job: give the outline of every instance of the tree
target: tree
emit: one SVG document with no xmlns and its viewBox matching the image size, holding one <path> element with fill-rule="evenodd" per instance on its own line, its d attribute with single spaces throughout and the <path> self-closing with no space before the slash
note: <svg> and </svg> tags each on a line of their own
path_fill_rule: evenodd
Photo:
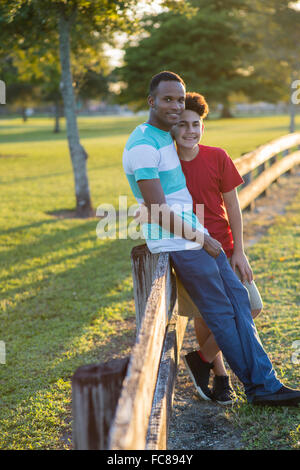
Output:
<svg viewBox="0 0 300 470">
<path fill-rule="evenodd" d="M 252 50 L 253 44 L 239 35 L 245 21 L 240 12 L 247 6 L 247 2 L 242 0 L 214 0 L 207 2 L 202 0 L 196 1 L 190 0 L 193 12 L 164 12 L 157 16 L 148 17 L 144 19 L 144 28 L 148 35 L 135 43 L 131 41 L 125 49 L 124 65 L 119 71 L 121 81 L 125 82 L 127 86 L 121 93 L 120 100 L 134 103 L 138 109 L 145 101 L 145 91 L 151 76 L 161 70 L 170 69 L 180 74 L 185 80 L 189 89 L 199 91 L 205 95 L 211 104 L 218 102 L 223 104 L 224 115 L 228 115 L 228 100 L 231 93 L 243 90 L 253 82 L 252 77 L 247 75 L 242 68 L 242 58 Z"/>
<path fill-rule="evenodd" d="M 248 58 L 248 61 L 252 61 L 254 72 L 260 80 L 268 83 L 268 90 L 273 90 L 273 95 L 280 99 L 290 102 L 290 110 L 291 117 L 290 126 L 290 131 L 294 132 L 294 124 L 295 106 L 290 101 L 291 89 L 291 84 L 300 76 L 300 11 L 294 8 L 292 3 L 287 0 L 257 0 L 252 2 L 252 9 L 249 10 L 248 21 L 253 27 L 255 33 L 258 46 Z M 259 87 L 256 92 L 265 98 L 269 97 L 270 93 L 263 95 Z"/>
<path fill-rule="evenodd" d="M 12 60 L 10 56 L 0 56 L 0 77 L 6 85 L 6 89 L 7 101 L 17 106 L 21 109 L 22 117 L 24 122 L 27 121 L 27 117 L 26 108 L 33 105 L 36 101 L 38 97 L 38 88 L 36 83 L 28 80 L 24 77 L 20 77 L 17 69 L 14 65 Z"/>
<path fill-rule="evenodd" d="M 161 15 L 144 18 L 145 35 L 137 40 L 128 42 L 125 51 L 124 64 L 119 70 L 120 81 L 125 84 L 119 98 L 120 102 L 130 102 L 138 109 L 144 106 L 149 77 L 162 69 L 170 69 L 180 74 L 185 80 L 189 89 L 199 91 L 204 94 L 210 103 L 223 103 L 223 116 L 229 116 L 229 98 L 233 93 L 241 92 L 252 101 L 262 100 L 276 103 L 279 99 L 286 99 L 292 70 L 299 70 L 300 45 L 299 12 L 293 9 L 289 0 L 203 0 L 191 0 L 184 5 L 190 5 L 190 10 L 165 11 Z"/>
<path fill-rule="evenodd" d="M 34 86 L 36 102 L 51 102 L 54 106 L 54 117 L 55 119 L 54 132 L 60 132 L 59 121 L 60 111 L 62 107 L 62 99 L 59 86 L 60 84 L 60 74 L 58 57 L 55 53 L 55 49 L 46 51 L 44 49 L 41 54 L 37 47 L 24 49 L 15 44 L 12 47 L 8 55 L 4 60 L 12 63 L 15 73 L 8 78 L 7 82 L 9 88 L 14 88 L 20 81 L 29 84 L 31 90 Z M 10 98 L 9 102 L 12 102 Z"/>
<path fill-rule="evenodd" d="M 115 31 L 123 30 L 127 31 L 133 23 L 128 14 L 130 6 L 134 5 L 137 0 L 118 1 L 114 0 L 42 0 L 2 0 L 0 7 L 0 37 L 2 44 L 15 43 L 25 51 L 29 48 L 33 48 L 37 45 L 39 53 L 46 52 L 55 45 L 59 51 L 61 77 L 60 81 L 67 127 L 67 135 L 75 182 L 76 208 L 77 215 L 81 217 L 89 216 L 93 213 L 86 167 L 87 154 L 80 142 L 76 114 L 75 98 L 71 62 L 71 50 L 75 53 L 88 49 L 93 50 L 96 42 L 105 40 L 109 41 Z"/>
</svg>

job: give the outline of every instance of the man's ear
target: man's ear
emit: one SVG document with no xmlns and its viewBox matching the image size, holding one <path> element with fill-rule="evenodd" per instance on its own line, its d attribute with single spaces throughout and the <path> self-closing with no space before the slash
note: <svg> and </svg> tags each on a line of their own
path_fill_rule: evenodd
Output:
<svg viewBox="0 0 300 470">
<path fill-rule="evenodd" d="M 153 108 L 155 105 L 155 101 L 153 96 L 151 95 L 149 95 L 148 98 L 148 105 Z"/>
</svg>

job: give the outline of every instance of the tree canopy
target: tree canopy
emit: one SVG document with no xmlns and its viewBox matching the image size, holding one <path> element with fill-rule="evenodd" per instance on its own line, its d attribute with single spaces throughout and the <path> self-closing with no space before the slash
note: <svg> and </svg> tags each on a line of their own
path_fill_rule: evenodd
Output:
<svg viewBox="0 0 300 470">
<path fill-rule="evenodd" d="M 59 56 L 60 88 L 63 98 L 67 129 L 68 143 L 74 175 L 76 203 L 76 211 L 79 216 L 88 216 L 93 213 L 87 174 L 86 161 L 88 156 L 80 141 L 77 123 L 73 75 L 71 59 L 72 54 L 76 57 L 76 61 L 84 60 L 87 54 L 91 55 L 99 50 L 99 43 L 112 41 L 113 33 L 120 30 L 129 32 L 134 23 L 131 6 L 135 4 L 137 0 L 120 1 L 116 0 L 19 0 L 2 0 L 0 4 L 0 41 L 2 48 L 0 54 L 3 58 L 3 50 L 11 47 L 24 57 L 29 56 L 43 62 L 49 63 L 54 57 L 52 72 L 56 75 L 55 62 Z M 42 67 L 37 63 L 37 72 Z"/>
<path fill-rule="evenodd" d="M 246 0 L 212 0 L 208 2 L 201 0 L 189 0 L 191 11 L 164 12 L 159 15 L 144 18 L 144 26 L 146 33 L 141 39 L 128 42 L 125 49 L 124 64 L 119 70 L 120 80 L 125 84 L 120 96 L 120 102 L 131 102 L 137 109 L 144 106 L 150 77 L 159 71 L 169 69 L 179 73 L 186 82 L 189 90 L 198 91 L 206 96 L 210 103 L 222 103 L 226 109 L 231 93 L 242 92 L 251 100 L 276 101 L 287 97 L 287 77 L 296 65 L 297 59 L 300 55 L 299 26 L 299 13 L 290 7 L 290 2 L 283 0 L 250 1 Z"/>
</svg>

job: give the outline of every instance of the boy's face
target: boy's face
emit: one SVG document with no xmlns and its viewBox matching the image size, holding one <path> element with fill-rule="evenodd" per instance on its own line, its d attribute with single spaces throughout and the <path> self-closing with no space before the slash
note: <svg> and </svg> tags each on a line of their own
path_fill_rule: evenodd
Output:
<svg viewBox="0 0 300 470">
<path fill-rule="evenodd" d="M 195 147 L 199 142 L 202 136 L 203 132 L 203 124 L 202 120 L 196 112 L 189 110 L 184 110 L 180 117 L 179 122 L 173 126 L 171 133 L 175 139 L 178 146 L 187 148 L 191 149 Z"/>
<path fill-rule="evenodd" d="M 185 107 L 185 88 L 180 82 L 174 81 L 161 81 L 155 91 L 154 94 L 149 96 L 148 100 L 151 111 L 151 120 L 161 129 L 168 131 L 172 128 L 172 126 L 178 122 Z"/>
</svg>

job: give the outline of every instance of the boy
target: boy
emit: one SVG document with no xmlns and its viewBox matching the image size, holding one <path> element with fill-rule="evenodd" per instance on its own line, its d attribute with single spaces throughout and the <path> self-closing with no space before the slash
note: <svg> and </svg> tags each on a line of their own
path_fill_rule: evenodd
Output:
<svg viewBox="0 0 300 470">
<path fill-rule="evenodd" d="M 248 291 L 253 319 L 261 312 L 262 304 L 260 295 L 253 279 L 252 271 L 244 252 L 243 244 L 242 219 L 236 188 L 243 180 L 227 153 L 222 149 L 198 144 L 200 143 L 204 130 L 203 119 L 207 116 L 209 109 L 204 97 L 197 93 L 186 93 L 185 110 L 181 115 L 179 122 L 174 126 L 171 132 L 175 139 L 178 153 L 186 180 L 188 189 L 193 199 L 194 211 L 197 204 L 204 204 L 204 224 L 211 236 L 219 241 L 233 269 L 244 284 Z M 194 317 L 195 332 L 200 347 L 207 341 L 211 352 L 215 352 L 216 356 L 213 362 L 214 382 L 212 394 L 208 394 L 202 389 L 201 384 L 203 380 L 201 376 L 203 371 L 205 384 L 207 372 L 206 373 L 205 358 L 200 351 L 189 353 L 185 358 L 185 363 L 199 394 L 203 399 L 208 400 L 212 398 L 220 404 L 230 404 L 235 397 L 226 371 L 221 353 L 211 333 L 207 327 L 198 310 L 189 299 L 188 295 L 179 281 L 178 286 L 179 308 L 183 312 Z"/>
</svg>

